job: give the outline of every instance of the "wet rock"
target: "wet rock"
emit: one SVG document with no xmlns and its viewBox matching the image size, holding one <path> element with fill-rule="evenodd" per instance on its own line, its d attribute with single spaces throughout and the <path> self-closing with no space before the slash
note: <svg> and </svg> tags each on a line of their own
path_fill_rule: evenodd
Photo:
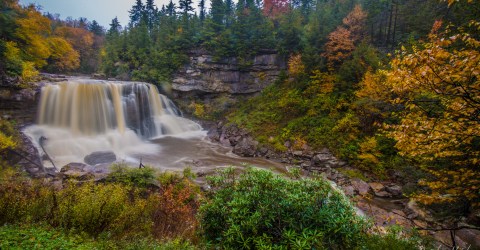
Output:
<svg viewBox="0 0 480 250">
<path fill-rule="evenodd" d="M 416 215 L 416 217 L 421 217 L 419 218 L 425 219 L 429 217 L 429 215 L 427 211 L 419 207 L 419 206 L 414 200 L 410 200 L 407 205 L 407 208 L 412 212 L 410 213 Z"/>
<path fill-rule="evenodd" d="M 346 187 L 342 187 L 343 192 L 344 190 L 345 195 L 349 196 L 353 196 L 355 194 L 355 190 L 353 186 L 344 186 Z"/>
<path fill-rule="evenodd" d="M 389 193 L 385 191 L 380 191 L 378 192 L 374 192 L 374 195 L 378 197 L 385 198 L 389 198 L 393 196 Z"/>
<path fill-rule="evenodd" d="M 212 127 L 207 133 L 208 138 L 213 141 L 219 141 L 220 139 L 220 135 L 217 128 L 216 127 Z"/>
<path fill-rule="evenodd" d="M 401 197 L 402 195 L 402 187 L 398 185 L 390 185 L 385 187 L 385 190 L 393 196 L 391 197 Z"/>
<path fill-rule="evenodd" d="M 236 144 L 232 152 L 238 155 L 248 157 L 254 157 L 257 149 L 258 142 L 249 137 L 245 138 L 244 137 L 241 141 Z"/>
<path fill-rule="evenodd" d="M 369 193 L 370 191 L 370 186 L 365 181 L 358 179 L 353 179 L 351 182 L 352 185 L 355 189 L 357 193 L 361 195 L 365 195 Z"/>
<path fill-rule="evenodd" d="M 384 187 L 385 188 L 383 184 L 376 182 L 371 182 L 373 183 L 369 183 L 369 185 L 375 193 L 379 192 L 384 191 Z"/>
<path fill-rule="evenodd" d="M 480 249 L 480 231 L 471 229 L 462 229 L 457 231 L 456 230 L 456 235 L 460 240 L 464 242 L 464 246 L 463 246 L 466 250 L 470 245 L 470 249 Z"/>
<path fill-rule="evenodd" d="M 66 165 L 61 168 L 60 172 L 63 173 L 70 171 L 84 172 L 86 168 L 90 167 L 90 165 L 83 163 L 82 163 L 73 162 Z"/>
<path fill-rule="evenodd" d="M 69 163 L 61 168 L 60 172 L 62 175 L 64 179 L 68 179 L 85 180 L 92 179 L 94 178 L 94 174 L 88 171 L 88 169 L 89 165 L 82 163 Z"/>
<path fill-rule="evenodd" d="M 317 154 L 311 159 L 311 163 L 312 167 L 330 167 L 334 168 L 342 166 L 346 163 L 343 162 L 338 160 L 329 150 L 325 148 Z"/>
<path fill-rule="evenodd" d="M 474 225 L 479 226 L 480 226 L 480 209 L 476 209 L 472 211 L 471 211 L 469 215 L 468 214 L 467 223 Z"/>
<path fill-rule="evenodd" d="M 105 163 L 111 163 L 115 161 L 116 161 L 116 156 L 114 152 L 110 151 L 96 151 L 98 152 L 94 152 L 84 157 L 84 162 L 90 165 L 95 165 Z"/>
</svg>

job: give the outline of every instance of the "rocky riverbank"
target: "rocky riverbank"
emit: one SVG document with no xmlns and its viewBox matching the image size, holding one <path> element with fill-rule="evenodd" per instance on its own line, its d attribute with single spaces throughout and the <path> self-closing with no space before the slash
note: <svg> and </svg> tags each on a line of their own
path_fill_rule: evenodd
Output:
<svg viewBox="0 0 480 250">
<path fill-rule="evenodd" d="M 473 211 L 468 218 L 462 218 L 460 222 L 456 224 L 455 228 L 464 228 L 459 230 L 443 230 L 452 227 L 451 223 L 436 220 L 430 211 L 421 207 L 414 201 L 407 198 L 405 192 L 409 183 L 402 183 L 400 178 L 395 179 L 399 181 L 380 181 L 376 180 L 368 181 L 345 174 L 355 169 L 345 162 L 337 158 L 326 148 L 319 151 L 315 151 L 307 147 L 302 150 L 295 150 L 289 145 L 285 145 L 288 151 L 280 153 L 260 144 L 252 135 L 235 125 L 220 122 L 209 127 L 208 136 L 210 140 L 232 148 L 232 152 L 240 156 L 255 157 L 263 157 L 284 163 L 290 167 L 301 169 L 305 175 L 321 175 L 333 182 L 352 200 L 361 211 L 370 217 L 377 226 L 382 227 L 394 225 L 398 225 L 409 228 L 416 228 L 428 233 L 434 238 L 440 249 L 448 249 L 454 245 L 463 249 L 480 249 L 480 230 L 470 229 L 479 226 L 480 212 Z M 455 245 L 452 240 L 452 235 L 455 240 Z M 421 230 L 427 228 L 432 230 Z"/>
</svg>

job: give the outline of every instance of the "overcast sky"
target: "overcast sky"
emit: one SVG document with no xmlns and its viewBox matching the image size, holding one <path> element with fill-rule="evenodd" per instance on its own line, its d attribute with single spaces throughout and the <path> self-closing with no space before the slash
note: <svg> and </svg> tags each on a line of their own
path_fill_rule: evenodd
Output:
<svg viewBox="0 0 480 250">
<path fill-rule="evenodd" d="M 67 17 L 71 17 L 76 20 L 80 17 L 85 17 L 90 21 L 95 20 L 104 27 L 108 29 L 110 21 L 117 16 L 122 26 L 124 26 L 129 22 L 128 12 L 134 4 L 136 0 L 19 0 L 20 4 L 25 5 L 32 3 L 42 6 L 41 12 L 49 12 L 53 14 L 57 13 L 60 14 L 61 19 L 66 19 Z M 155 5 L 160 8 L 164 4 L 168 4 L 169 0 L 155 0 Z M 198 1 L 193 1 L 195 9 Z M 179 0 L 173 0 L 174 4 Z M 145 0 L 143 0 L 144 4 Z"/>
</svg>

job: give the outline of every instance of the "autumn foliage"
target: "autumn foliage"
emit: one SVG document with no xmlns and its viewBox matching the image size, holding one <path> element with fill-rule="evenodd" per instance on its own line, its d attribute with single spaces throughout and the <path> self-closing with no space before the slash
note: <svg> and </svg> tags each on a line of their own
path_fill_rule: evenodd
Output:
<svg viewBox="0 0 480 250">
<path fill-rule="evenodd" d="M 427 42 L 420 47 L 414 47 L 411 52 L 403 48 L 391 62 L 391 70 L 377 72 L 376 75 L 367 74 L 357 95 L 376 100 L 401 110 L 391 114 L 400 121 L 384 125 L 386 133 L 396 141 L 396 147 L 401 155 L 419 162 L 421 167 L 431 176 L 419 182 L 428 190 L 415 196 L 426 204 L 464 200 L 478 206 L 480 201 L 478 190 L 480 186 L 479 172 L 480 154 L 479 140 L 480 136 L 478 113 L 480 109 L 480 82 L 478 78 L 480 61 L 480 41 L 461 28 L 450 27 L 441 33 L 441 22 L 436 22 Z M 473 21 L 470 26 L 476 31 L 480 30 L 479 24 Z"/>
<path fill-rule="evenodd" d="M 290 9 L 290 1 L 288 0 L 264 0 L 263 3 L 263 11 L 264 15 L 269 17 L 271 18 L 275 18 L 282 14 L 287 13 Z"/>
<path fill-rule="evenodd" d="M 367 15 L 362 9 L 360 5 L 356 5 L 354 9 L 343 19 L 343 24 L 334 31 L 328 35 L 328 41 L 325 45 L 325 51 L 324 55 L 328 62 L 329 67 L 331 68 L 335 67 L 340 64 L 345 60 L 350 57 L 351 53 L 355 50 L 356 46 L 359 42 L 363 40 L 364 36 L 365 28 L 364 24 L 366 20 Z"/>
</svg>

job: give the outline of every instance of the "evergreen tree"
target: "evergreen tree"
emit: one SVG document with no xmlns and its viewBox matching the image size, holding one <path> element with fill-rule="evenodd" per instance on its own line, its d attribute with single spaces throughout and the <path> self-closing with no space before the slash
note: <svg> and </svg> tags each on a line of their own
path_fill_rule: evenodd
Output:
<svg viewBox="0 0 480 250">
<path fill-rule="evenodd" d="M 184 16 L 188 16 L 191 11 L 193 11 L 192 2 L 193 4 L 192 0 L 179 0 L 179 9 L 182 10 Z"/>
<path fill-rule="evenodd" d="M 199 11 L 199 18 L 201 23 L 203 23 L 205 19 L 205 0 L 200 0 L 199 5 L 198 3 Z"/>
<path fill-rule="evenodd" d="M 211 4 L 211 8 L 210 13 L 213 24 L 215 25 L 214 30 L 218 32 L 218 31 L 222 30 L 222 28 L 224 24 L 224 19 L 225 13 L 224 2 L 221 0 L 212 0 Z"/>
<path fill-rule="evenodd" d="M 129 12 L 130 21 L 130 25 L 132 26 L 136 26 L 140 24 L 140 23 L 144 17 L 144 11 L 145 7 L 142 2 L 141 0 L 136 0 L 136 3 Z"/>
<path fill-rule="evenodd" d="M 173 0 L 170 0 L 170 1 L 166 8 L 166 12 L 168 16 L 175 16 L 176 14 L 176 5 L 171 1 Z"/>
<path fill-rule="evenodd" d="M 95 20 L 93 20 L 88 26 L 88 30 L 98 36 L 103 36 L 105 32 L 103 27 L 99 25 L 97 21 Z"/>
<path fill-rule="evenodd" d="M 154 0 L 147 0 L 145 7 L 145 12 L 144 16 L 145 16 L 147 20 L 147 24 L 150 31 L 153 29 L 153 25 L 157 22 L 158 10 L 156 6 L 154 4 Z"/>
<path fill-rule="evenodd" d="M 122 28 L 119 22 L 117 17 L 113 18 L 110 24 L 110 27 L 107 34 L 110 35 L 119 35 L 121 28 Z"/>
</svg>

